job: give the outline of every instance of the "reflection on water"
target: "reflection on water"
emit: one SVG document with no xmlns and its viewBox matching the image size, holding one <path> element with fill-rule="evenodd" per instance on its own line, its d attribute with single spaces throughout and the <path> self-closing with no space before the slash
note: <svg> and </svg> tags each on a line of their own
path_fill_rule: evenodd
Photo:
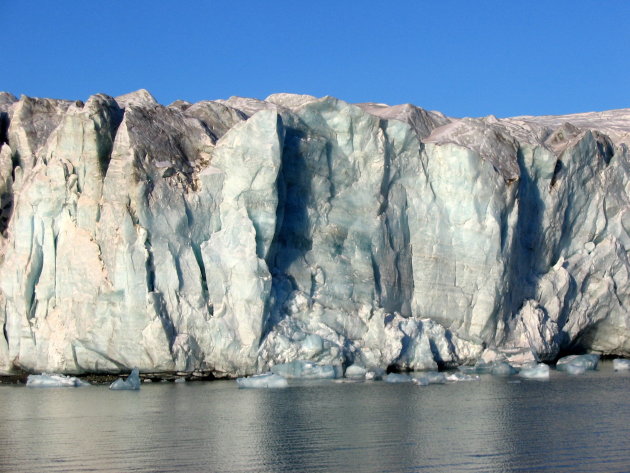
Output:
<svg viewBox="0 0 630 473">
<path fill-rule="evenodd" d="M 613 373 L 610 364 L 604 363 L 601 371 L 577 377 L 554 373 L 550 382 L 524 381 L 516 384 L 505 378 L 485 377 L 478 382 L 423 387 L 377 383 L 334 383 L 306 384 L 282 390 L 238 390 L 234 382 L 143 385 L 140 392 L 112 392 L 105 387 L 46 389 L 0 386 L 0 471 L 29 472 L 39 471 L 232 472 L 344 472 L 481 471 L 502 472 L 539 470 L 556 471 L 630 471 L 630 374 Z"/>
</svg>

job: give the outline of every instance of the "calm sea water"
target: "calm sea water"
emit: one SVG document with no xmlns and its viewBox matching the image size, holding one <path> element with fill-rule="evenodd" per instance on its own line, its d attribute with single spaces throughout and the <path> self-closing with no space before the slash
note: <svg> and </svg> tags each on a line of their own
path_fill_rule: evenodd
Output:
<svg viewBox="0 0 630 473">
<path fill-rule="evenodd" d="M 603 363 L 599 371 L 576 377 L 556 372 L 545 382 L 485 376 L 480 381 L 423 387 L 370 382 L 357 384 L 326 382 L 301 385 L 279 390 L 238 390 L 235 382 L 145 384 L 139 392 L 112 392 L 105 387 L 33 389 L 19 386 L 0 386 L 0 471 L 21 472 L 314 472 L 479 472 L 547 471 L 630 472 L 630 373 L 614 373 L 610 363 Z"/>
</svg>

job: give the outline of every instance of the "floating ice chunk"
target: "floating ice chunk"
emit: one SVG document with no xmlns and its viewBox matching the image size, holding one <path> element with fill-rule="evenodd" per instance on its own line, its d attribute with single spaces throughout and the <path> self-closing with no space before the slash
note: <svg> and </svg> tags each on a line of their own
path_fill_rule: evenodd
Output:
<svg viewBox="0 0 630 473">
<path fill-rule="evenodd" d="M 446 381 L 452 382 L 469 381 L 475 381 L 480 379 L 478 375 L 462 373 L 463 372 L 453 372 L 445 375 Z"/>
<path fill-rule="evenodd" d="M 386 374 L 385 370 L 378 368 L 376 368 L 366 373 L 365 378 L 367 380 L 378 380 L 382 379 L 385 375 Z"/>
<path fill-rule="evenodd" d="M 492 373 L 493 367 L 493 363 L 486 363 L 484 362 L 480 361 L 475 364 L 474 369 L 476 373 L 481 374 L 488 374 Z"/>
<path fill-rule="evenodd" d="M 428 378 L 430 384 L 442 384 L 446 383 L 446 377 L 443 373 L 435 371 L 428 371 L 423 374 Z"/>
<path fill-rule="evenodd" d="M 58 374 L 53 374 L 43 373 L 40 375 L 28 375 L 26 386 L 31 387 L 73 387 L 88 386 L 91 384 L 76 377 L 65 376 Z"/>
<path fill-rule="evenodd" d="M 383 378 L 383 382 L 384 381 L 388 383 L 407 383 L 412 381 L 412 378 L 410 376 L 403 374 L 395 373 L 391 373 L 389 374 Z"/>
<path fill-rule="evenodd" d="M 286 379 L 280 375 L 269 372 L 267 373 L 251 376 L 249 377 L 237 378 L 236 382 L 240 388 L 284 388 L 288 387 L 288 383 Z"/>
<path fill-rule="evenodd" d="M 564 365 L 563 370 L 572 375 L 578 375 L 582 374 L 587 371 L 587 367 L 583 364 L 575 363 L 576 364 L 571 363 L 567 363 L 569 364 Z"/>
<path fill-rule="evenodd" d="M 428 378 L 423 376 L 418 376 L 420 377 L 414 377 L 412 380 L 413 383 L 419 386 L 427 386 L 430 384 Z"/>
<path fill-rule="evenodd" d="M 613 367 L 615 371 L 628 370 L 630 370 L 630 359 L 614 359 L 613 362 Z"/>
<path fill-rule="evenodd" d="M 309 361 L 297 360 L 289 363 L 279 364 L 272 367 L 271 370 L 273 373 L 289 379 L 295 378 L 302 379 L 334 379 L 341 376 L 341 366 L 325 365 L 319 365 Z"/>
<path fill-rule="evenodd" d="M 366 368 L 356 364 L 353 364 L 346 369 L 345 375 L 347 378 L 354 379 L 361 379 L 366 377 L 367 372 Z"/>
<path fill-rule="evenodd" d="M 416 384 L 424 386 L 430 384 L 442 384 L 446 383 L 447 379 L 444 373 L 433 371 L 428 371 L 414 376 L 415 382 Z"/>
<path fill-rule="evenodd" d="M 510 376 L 516 374 L 517 370 L 508 363 L 503 361 L 499 361 L 492 364 L 491 374 L 497 376 Z"/>
<path fill-rule="evenodd" d="M 587 354 L 585 355 L 573 355 L 564 357 L 559 359 L 556 364 L 556 369 L 560 371 L 566 371 L 572 374 L 580 374 L 587 370 L 596 370 L 599 360 L 599 355 L 591 354 Z"/>
<path fill-rule="evenodd" d="M 539 363 L 534 365 L 528 366 L 524 366 L 519 373 L 519 377 L 520 376 L 527 379 L 549 379 L 549 366 L 543 363 Z"/>
<path fill-rule="evenodd" d="M 112 383 L 109 387 L 109 389 L 114 390 L 140 390 L 140 381 L 139 372 L 138 368 L 134 368 L 128 377 L 125 379 L 120 378 Z"/>
<path fill-rule="evenodd" d="M 186 379 L 184 378 L 176 378 L 174 382 L 177 383 L 186 383 Z"/>
</svg>

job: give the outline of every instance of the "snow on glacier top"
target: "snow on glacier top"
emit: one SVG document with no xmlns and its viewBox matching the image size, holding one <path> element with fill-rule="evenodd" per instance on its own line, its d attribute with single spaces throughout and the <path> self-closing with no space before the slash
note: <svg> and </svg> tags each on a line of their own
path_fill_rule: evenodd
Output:
<svg viewBox="0 0 630 473">
<path fill-rule="evenodd" d="M 532 124 L 542 126 L 555 128 L 564 124 L 569 123 L 580 129 L 595 129 L 607 135 L 617 144 L 625 143 L 630 144 L 630 108 L 597 112 L 591 112 L 563 115 L 529 116 L 520 116 L 503 119 L 504 121 L 515 124 Z"/>
</svg>

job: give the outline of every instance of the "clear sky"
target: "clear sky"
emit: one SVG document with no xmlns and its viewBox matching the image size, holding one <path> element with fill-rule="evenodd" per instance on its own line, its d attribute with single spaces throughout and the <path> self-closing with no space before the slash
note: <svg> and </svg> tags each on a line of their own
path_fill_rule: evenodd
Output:
<svg viewBox="0 0 630 473">
<path fill-rule="evenodd" d="M 0 0 L 0 27 L 2 43 L 0 58 L 0 90 L 26 95 L 85 100 L 92 93 L 103 92 L 113 96 L 146 87 L 164 105 L 178 99 L 193 100 L 225 98 L 234 95 L 261 98 L 276 92 L 306 93 L 318 96 L 332 95 L 350 102 L 412 103 L 454 116 L 557 114 L 630 107 L 630 1 L 586 0 L 495 1 L 451 0 L 417 1 L 275 0 L 229 1 L 93 0 Z"/>
</svg>

